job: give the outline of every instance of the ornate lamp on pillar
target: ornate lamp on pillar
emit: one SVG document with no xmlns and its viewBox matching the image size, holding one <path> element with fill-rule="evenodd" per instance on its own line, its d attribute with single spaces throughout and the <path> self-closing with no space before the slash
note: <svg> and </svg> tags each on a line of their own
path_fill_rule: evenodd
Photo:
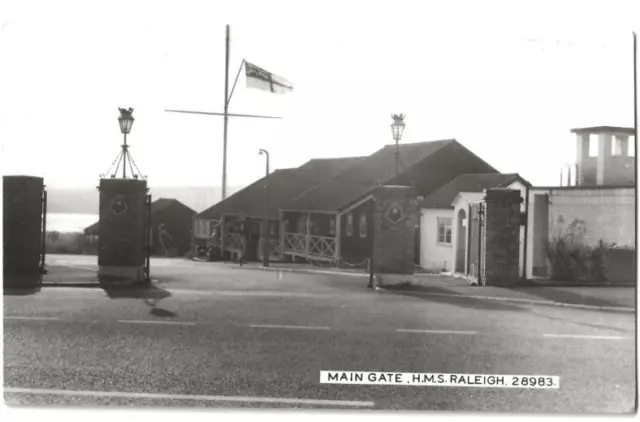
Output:
<svg viewBox="0 0 640 422">
<path fill-rule="evenodd" d="M 126 179 L 126 171 L 128 152 L 127 138 L 127 134 L 129 134 L 135 119 L 132 117 L 133 108 L 129 108 L 128 110 L 122 108 L 118 108 L 121 114 L 118 119 L 121 131 L 124 136 L 124 142 L 122 146 L 123 155 L 122 155 L 124 163 L 123 164 L 123 179 Z"/>
<path fill-rule="evenodd" d="M 395 171 L 396 177 L 399 173 L 399 141 L 401 140 L 405 127 L 404 119 L 406 115 L 402 114 L 392 114 L 393 124 L 392 122 L 391 127 L 393 138 L 396 144 L 395 159 Z"/>
<path fill-rule="evenodd" d="M 124 282 L 141 282 L 150 280 L 151 223 L 150 205 L 151 197 L 148 193 L 146 177 L 141 174 L 128 150 L 127 137 L 131 130 L 134 119 L 132 115 L 133 109 L 119 108 L 120 114 L 118 119 L 121 132 L 124 136 L 124 142 L 118 155 L 107 172 L 100 176 L 99 223 L 98 267 L 98 276 L 101 283 Z M 121 178 L 118 170 L 122 164 Z"/>
</svg>

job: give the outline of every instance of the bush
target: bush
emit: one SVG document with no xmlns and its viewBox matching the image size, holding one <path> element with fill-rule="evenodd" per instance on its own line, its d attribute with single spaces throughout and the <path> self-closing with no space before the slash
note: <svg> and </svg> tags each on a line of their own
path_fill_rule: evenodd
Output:
<svg viewBox="0 0 640 422">
<path fill-rule="evenodd" d="M 566 229 L 548 243 L 548 272 L 552 281 L 576 281 L 602 283 L 607 281 L 607 274 L 604 259 L 604 254 L 608 247 L 601 239 L 596 247 L 591 247 L 585 244 L 586 226 L 584 220 L 575 220 Z"/>
</svg>

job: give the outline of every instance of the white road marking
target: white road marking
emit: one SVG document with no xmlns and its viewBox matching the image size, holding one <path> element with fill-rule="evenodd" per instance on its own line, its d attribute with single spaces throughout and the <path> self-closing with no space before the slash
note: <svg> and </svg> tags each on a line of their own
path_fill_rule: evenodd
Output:
<svg viewBox="0 0 640 422">
<path fill-rule="evenodd" d="M 330 330 L 330 327 L 322 326 L 301 326 L 283 325 L 251 324 L 250 327 L 253 328 L 268 328 L 291 329 L 299 329 L 320 330 Z"/>
<path fill-rule="evenodd" d="M 160 324 L 181 325 L 188 325 L 190 326 L 195 325 L 195 322 L 189 322 L 171 321 L 167 321 L 145 320 L 119 320 L 116 322 L 123 323 L 145 324 Z"/>
<path fill-rule="evenodd" d="M 175 289 L 168 287 L 167 289 L 170 293 L 178 295 L 190 296 L 197 295 L 213 297 L 264 297 L 287 298 L 307 298 L 311 299 L 335 297 L 342 296 L 337 293 L 315 293 L 297 292 L 260 290 L 221 290 L 213 291 L 199 290 Z"/>
<path fill-rule="evenodd" d="M 416 333 L 439 334 L 459 334 L 474 335 L 478 333 L 475 331 L 463 331 L 441 330 L 432 330 L 410 329 L 398 329 L 395 331 L 399 332 Z"/>
<path fill-rule="evenodd" d="M 47 389 L 18 388 L 8 387 L 3 390 L 7 393 L 49 395 L 66 396 L 103 397 L 143 399 L 188 400 L 197 401 L 246 402 L 301 405 L 300 404 L 312 405 L 358 407 L 372 407 L 376 404 L 371 401 L 352 401 L 292 398 L 262 397 L 238 396 L 185 395 L 177 394 L 149 393 L 118 392 L 110 391 L 83 391 Z"/>
<path fill-rule="evenodd" d="M 583 335 L 561 334 L 544 334 L 543 337 L 554 338 L 566 338 L 585 339 L 589 339 L 612 340 L 621 340 L 630 339 L 630 337 L 614 336 L 610 336 L 588 335 Z"/>
<path fill-rule="evenodd" d="M 40 317 L 20 316 L 4 316 L 3 319 L 25 320 L 59 320 L 59 318 L 57 317 Z"/>
</svg>

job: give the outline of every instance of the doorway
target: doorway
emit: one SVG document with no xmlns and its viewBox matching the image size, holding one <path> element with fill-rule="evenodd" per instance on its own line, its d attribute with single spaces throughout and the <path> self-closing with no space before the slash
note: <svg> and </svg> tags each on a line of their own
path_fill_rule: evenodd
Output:
<svg viewBox="0 0 640 422">
<path fill-rule="evenodd" d="M 460 273 L 465 273 L 465 261 L 467 245 L 467 233 L 466 229 L 467 225 L 466 217 L 466 213 L 464 209 L 460 209 L 457 215 L 457 227 L 456 250 L 456 255 L 455 272 Z"/>
<path fill-rule="evenodd" d="M 547 277 L 547 256 L 549 236 L 549 198 L 547 194 L 535 194 L 533 201 L 533 250 L 532 275 L 539 277 Z"/>
</svg>

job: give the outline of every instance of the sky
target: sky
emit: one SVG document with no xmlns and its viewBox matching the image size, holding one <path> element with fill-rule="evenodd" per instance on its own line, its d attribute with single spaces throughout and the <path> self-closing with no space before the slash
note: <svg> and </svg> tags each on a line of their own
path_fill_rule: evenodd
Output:
<svg viewBox="0 0 640 422">
<path fill-rule="evenodd" d="M 562 164 L 574 162 L 575 140 L 571 128 L 604 125 L 633 127 L 633 30 L 639 31 L 640 9 L 636 1 L 347 1 L 64 1 L 4 0 L 0 6 L 1 33 L 0 42 L 0 163 L 3 174 L 26 174 L 43 176 L 48 187 L 94 187 L 118 154 L 122 138 L 117 121 L 119 107 L 134 107 L 135 122 L 128 140 L 134 160 L 152 186 L 220 186 L 222 179 L 223 126 L 221 117 L 166 113 L 166 109 L 222 112 L 224 97 L 225 24 L 231 25 L 230 74 L 231 86 L 243 58 L 293 82 L 295 92 L 281 96 L 246 88 L 242 74 L 230 103 L 230 112 L 283 116 L 281 120 L 230 118 L 228 141 L 228 186 L 245 186 L 264 175 L 264 157 L 257 154 L 261 147 L 271 152 L 271 169 L 299 166 L 311 158 L 369 155 L 392 141 L 390 113 L 406 113 L 405 143 L 454 138 L 503 173 L 517 172 L 535 185 L 556 185 Z"/>
</svg>

